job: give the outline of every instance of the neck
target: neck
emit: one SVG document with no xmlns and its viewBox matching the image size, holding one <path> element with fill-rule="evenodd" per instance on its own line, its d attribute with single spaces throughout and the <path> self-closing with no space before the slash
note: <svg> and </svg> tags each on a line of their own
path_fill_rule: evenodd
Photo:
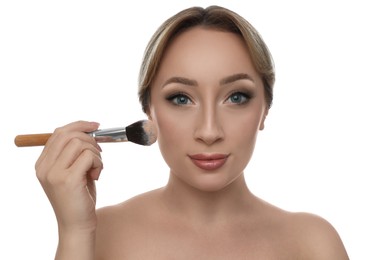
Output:
<svg viewBox="0 0 380 260">
<path fill-rule="evenodd" d="M 190 218 L 198 222 L 208 223 L 218 221 L 228 221 L 235 218 L 238 214 L 247 213 L 252 204 L 253 195 L 252 195 L 247 186 L 243 174 L 227 186 L 217 191 L 202 191 L 184 182 L 171 173 L 167 186 L 164 188 L 163 193 L 164 198 L 171 212 L 178 217 L 183 217 L 188 220 Z"/>
</svg>

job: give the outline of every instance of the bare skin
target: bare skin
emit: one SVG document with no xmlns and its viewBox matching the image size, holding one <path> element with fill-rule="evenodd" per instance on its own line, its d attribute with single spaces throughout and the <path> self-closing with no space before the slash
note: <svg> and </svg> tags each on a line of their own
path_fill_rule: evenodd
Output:
<svg viewBox="0 0 380 260">
<path fill-rule="evenodd" d="M 242 176 L 237 182 L 224 190 L 213 194 L 214 200 L 207 198 L 202 207 L 207 208 L 207 213 L 200 215 L 198 210 L 185 207 L 177 207 L 179 203 L 186 203 L 181 196 L 173 198 L 169 186 L 140 195 L 126 202 L 119 205 L 98 210 L 97 244 L 96 259 L 246 259 L 348 259 L 342 243 L 336 231 L 329 223 L 317 216 L 304 213 L 289 213 L 271 205 L 250 194 L 247 189 L 241 190 L 236 196 L 231 196 L 233 186 L 244 186 L 244 180 Z M 227 198 L 230 211 L 221 212 L 214 206 L 209 204 L 227 204 L 223 197 Z M 198 194 L 199 199 L 210 194 Z M 192 197 L 190 204 L 197 202 Z"/>
<path fill-rule="evenodd" d="M 151 100 L 148 116 L 157 127 L 158 143 L 162 154 L 170 169 L 170 179 L 165 187 L 140 195 L 120 204 L 95 210 L 96 199 L 94 182 L 99 176 L 103 166 L 100 154 L 101 150 L 94 140 L 83 132 L 94 131 L 99 125 L 88 122 L 76 122 L 57 129 L 47 144 L 36 165 L 37 175 L 55 211 L 59 229 L 59 242 L 56 259 L 102 260 L 107 259 L 274 259 L 303 259 L 344 260 L 349 258 L 335 229 L 326 220 L 314 215 L 303 213 L 290 213 L 269 204 L 253 195 L 245 183 L 244 170 L 251 158 L 258 132 L 263 129 L 268 110 L 265 100 L 263 84 L 250 59 L 243 41 L 236 34 L 196 27 L 178 35 L 168 47 L 152 85 Z"/>
<path fill-rule="evenodd" d="M 96 130 L 100 124 L 96 123 L 80 121 L 69 124 L 56 130 L 48 141 L 35 166 L 37 176 L 43 188 L 51 203 L 56 215 L 59 232 L 59 243 L 57 251 L 56 259 L 94 259 L 94 252 L 96 225 L 96 215 L 95 206 L 96 198 L 95 185 L 94 181 L 98 179 L 103 166 L 100 155 L 101 149 L 94 139 L 83 133 Z"/>
</svg>

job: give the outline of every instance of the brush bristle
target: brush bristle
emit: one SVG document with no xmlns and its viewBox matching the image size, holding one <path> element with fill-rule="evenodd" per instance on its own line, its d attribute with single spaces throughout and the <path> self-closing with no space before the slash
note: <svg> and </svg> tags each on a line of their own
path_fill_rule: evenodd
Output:
<svg viewBox="0 0 380 260">
<path fill-rule="evenodd" d="M 150 120 L 140 120 L 126 127 L 126 133 L 128 141 L 134 142 L 134 143 L 148 146 L 156 142 L 157 137 L 156 132 L 156 130 L 153 124 Z"/>
</svg>

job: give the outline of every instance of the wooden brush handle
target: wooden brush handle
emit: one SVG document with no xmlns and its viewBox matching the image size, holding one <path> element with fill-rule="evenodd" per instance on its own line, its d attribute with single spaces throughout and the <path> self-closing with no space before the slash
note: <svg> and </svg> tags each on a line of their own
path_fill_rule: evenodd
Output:
<svg viewBox="0 0 380 260">
<path fill-rule="evenodd" d="M 45 133 L 41 134 L 36 134 L 20 135 L 16 136 L 14 141 L 16 146 L 20 147 L 37 146 L 41 146 L 45 145 L 47 141 L 50 137 L 53 134 L 49 133 Z"/>
</svg>

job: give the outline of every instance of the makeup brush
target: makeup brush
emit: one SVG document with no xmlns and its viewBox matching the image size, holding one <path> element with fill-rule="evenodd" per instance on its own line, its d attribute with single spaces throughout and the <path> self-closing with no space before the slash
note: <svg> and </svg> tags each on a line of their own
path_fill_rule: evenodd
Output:
<svg viewBox="0 0 380 260">
<path fill-rule="evenodd" d="M 102 129 L 87 133 L 91 136 L 95 138 L 97 142 L 105 143 L 106 142 L 124 142 L 129 141 L 141 145 L 149 146 L 155 142 L 157 138 L 155 128 L 152 122 L 148 120 L 140 120 L 126 127 L 111 128 L 107 129 Z M 50 133 L 43 133 L 41 134 L 37 134 L 17 135 L 14 141 L 16 146 L 20 147 L 39 146 L 45 145 L 48 140 L 52 134 Z"/>
</svg>

